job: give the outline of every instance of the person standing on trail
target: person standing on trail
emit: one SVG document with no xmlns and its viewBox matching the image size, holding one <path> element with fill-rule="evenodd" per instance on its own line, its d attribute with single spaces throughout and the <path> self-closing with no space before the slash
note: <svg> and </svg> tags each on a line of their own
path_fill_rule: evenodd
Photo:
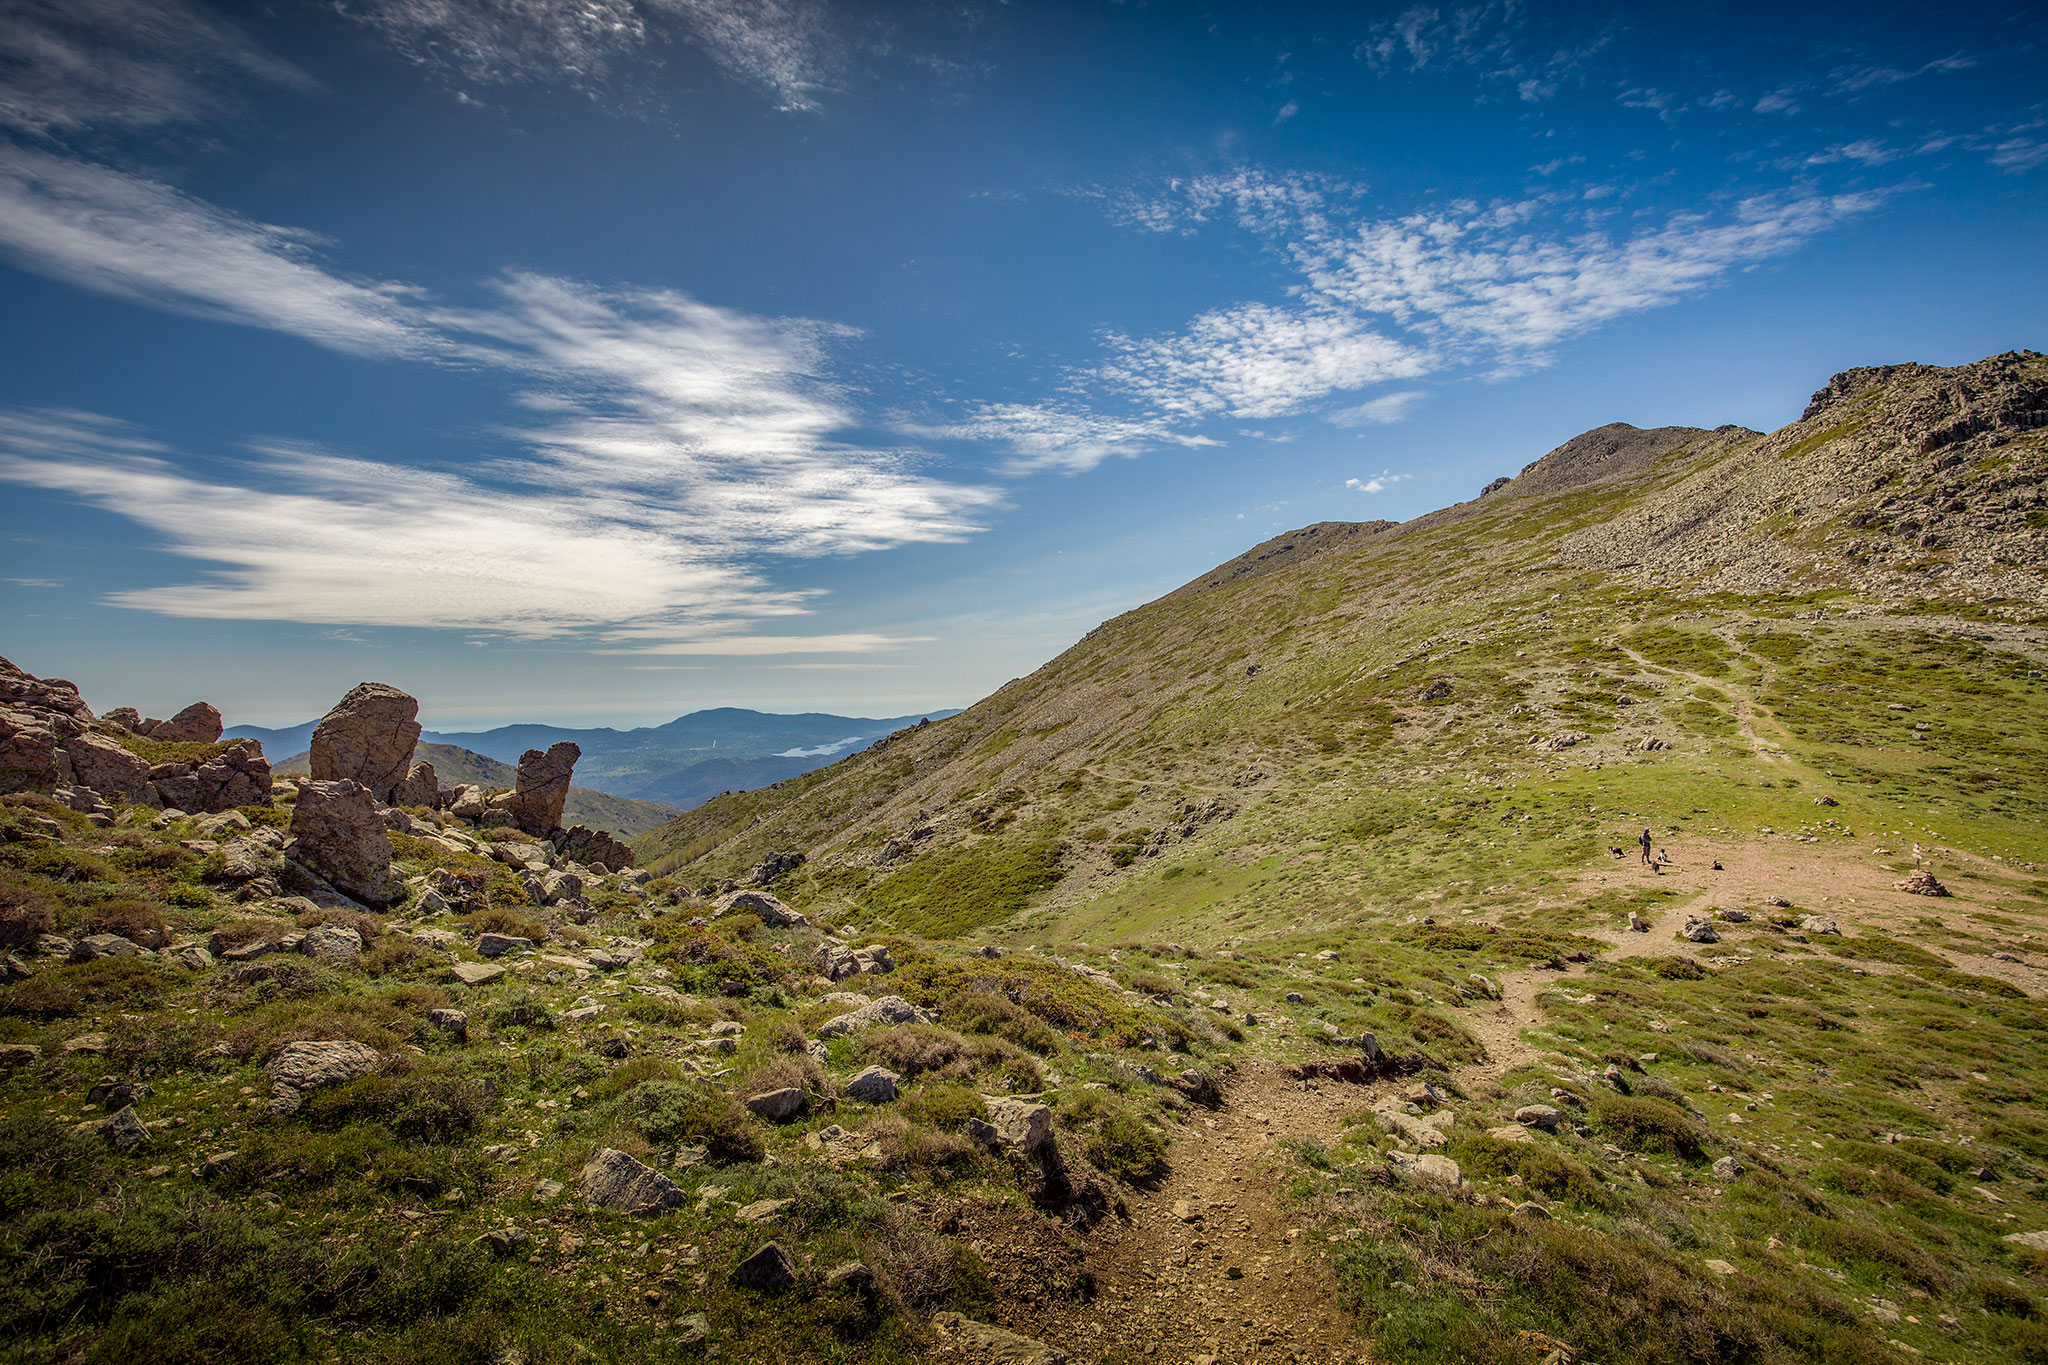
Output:
<svg viewBox="0 0 2048 1365">
<path fill-rule="evenodd" d="M 1652 855 L 1653 836 L 1650 829 L 1644 828 L 1638 840 L 1641 852 L 1641 861 L 1644 866 L 1655 869 L 1656 865 Z"/>
</svg>

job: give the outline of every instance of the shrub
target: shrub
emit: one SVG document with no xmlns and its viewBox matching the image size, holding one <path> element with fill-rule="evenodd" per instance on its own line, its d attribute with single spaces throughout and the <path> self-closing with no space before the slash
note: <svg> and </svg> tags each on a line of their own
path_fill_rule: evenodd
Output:
<svg viewBox="0 0 2048 1365">
<path fill-rule="evenodd" d="M 614 1111 L 631 1127 L 649 1141 L 659 1144 L 685 1143 L 705 1147 L 712 1160 L 728 1162 L 755 1162 L 765 1154 L 765 1145 L 757 1123 L 746 1109 L 726 1096 L 699 1090 L 680 1081 L 655 1079 L 642 1082 L 618 1097 Z"/>
<path fill-rule="evenodd" d="M 122 897 L 84 906 L 77 913 L 77 921 L 73 927 L 74 934 L 113 933 L 148 947 L 160 947 L 167 939 L 167 923 L 159 906 L 149 901 L 130 897 Z"/>
<path fill-rule="evenodd" d="M 901 1113 L 912 1122 L 949 1132 L 962 1129 L 970 1119 L 986 1118 L 986 1106 L 980 1094 L 965 1085 L 948 1082 L 927 1084 L 908 1095 L 901 1105 Z"/>
<path fill-rule="evenodd" d="M 1083 1133 L 1083 1148 L 1089 1162 L 1103 1173 L 1131 1184 L 1155 1179 L 1166 1171 L 1167 1140 L 1164 1134 L 1146 1124 L 1126 1106 L 1102 1091 L 1082 1090 L 1070 1098 L 1065 1096 L 1056 1117 L 1060 1125 Z"/>
<path fill-rule="evenodd" d="M 47 898 L 32 886 L 16 877 L 0 874 L 0 950 L 14 950 L 33 946 L 38 936 L 52 931 L 55 921 L 51 905 Z"/>
<path fill-rule="evenodd" d="M 314 1093 L 306 1102 L 307 1121 L 315 1127 L 333 1129 L 365 1123 L 380 1124 L 407 1142 L 440 1144 L 458 1141 L 474 1129 L 486 1110 L 486 1100 L 480 1085 L 450 1076 L 421 1076 L 416 1074 L 402 1077 L 374 1076 Z"/>
<path fill-rule="evenodd" d="M 42 970 L 32 978 L 0 989 L 0 1014 L 44 1019 L 76 1016 L 100 1010 L 134 1010 L 152 1006 L 167 993 L 173 981 L 154 958 L 103 958 L 63 968 Z"/>
<path fill-rule="evenodd" d="M 543 921 L 520 914 L 493 903 L 491 907 L 472 912 L 464 917 L 462 922 L 478 934 L 493 933 L 526 939 L 537 944 L 546 942 L 550 935 L 549 927 Z"/>
<path fill-rule="evenodd" d="M 1703 1141 L 1706 1134 L 1689 1113 L 1668 1101 L 1647 1096 L 1601 1096 L 1594 1101 L 1594 1120 L 1600 1131 L 1626 1150 L 1674 1155 L 1693 1163 L 1704 1159 Z"/>
<path fill-rule="evenodd" d="M 948 1009 L 947 1018 L 963 1032 L 997 1036 L 1031 1052 L 1047 1056 L 1059 1049 L 1060 1037 L 1052 1028 L 1032 1014 L 1002 996 L 988 993 L 966 995 Z"/>
</svg>

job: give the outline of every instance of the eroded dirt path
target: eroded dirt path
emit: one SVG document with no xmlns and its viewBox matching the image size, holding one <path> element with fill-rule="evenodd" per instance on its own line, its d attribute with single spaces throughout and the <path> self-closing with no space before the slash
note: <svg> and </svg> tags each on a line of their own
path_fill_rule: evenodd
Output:
<svg viewBox="0 0 2048 1365">
<path fill-rule="evenodd" d="M 1192 1362 L 1208 1355 L 1221 1365 L 1347 1365 L 1369 1359 L 1350 1318 L 1338 1308 L 1328 1245 L 1280 1200 L 1281 1161 L 1275 1146 L 1290 1139 L 1333 1140 L 1347 1116 L 1369 1107 L 1374 1089 L 1328 1080 L 1296 1081 L 1278 1064 L 1256 1061 L 1236 1078 L 1218 1112 L 1197 1111 L 1189 1130 L 1173 1145 L 1171 1172 L 1156 1190 L 1128 1200 L 1129 1221 L 1108 1223 L 1094 1232 L 1087 1264 L 1098 1285 L 1093 1301 L 1050 1309 L 1031 1333 L 1087 1362 Z"/>
</svg>

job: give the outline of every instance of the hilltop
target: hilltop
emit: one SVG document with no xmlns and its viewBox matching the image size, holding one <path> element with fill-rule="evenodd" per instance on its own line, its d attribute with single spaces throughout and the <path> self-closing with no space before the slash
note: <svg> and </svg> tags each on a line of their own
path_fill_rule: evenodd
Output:
<svg viewBox="0 0 2048 1365">
<path fill-rule="evenodd" d="M 0 1246 L 0 1332 L 34 1358 L 191 1360 L 949 1362 L 953 1365 L 1658 1362 L 1997 1363 L 2048 1359 L 2048 357 L 2019 351 L 1967 366 L 1848 370 L 1783 430 L 1599 427 L 1464 502 L 1405 523 L 1321 524 L 1280 536 L 1128 614 L 959 715 L 902 725 L 829 766 L 707 802 L 624 845 L 565 820 L 577 743 L 524 751 L 509 786 L 420 763 L 415 700 L 366 682 L 323 720 L 310 779 L 280 778 L 203 703 L 165 722 L 91 710 L 72 685 L 0 666 Z"/>
</svg>

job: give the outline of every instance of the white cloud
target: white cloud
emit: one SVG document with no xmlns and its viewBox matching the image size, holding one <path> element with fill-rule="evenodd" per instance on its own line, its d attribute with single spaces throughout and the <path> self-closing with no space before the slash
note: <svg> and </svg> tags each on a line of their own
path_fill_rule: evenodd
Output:
<svg viewBox="0 0 2048 1365">
<path fill-rule="evenodd" d="M 720 635 L 665 642 L 625 651 L 602 650 L 601 653 L 628 653 L 661 656 L 769 657 L 786 655 L 868 653 L 897 649 L 909 644 L 930 643 L 934 636 L 890 636 L 873 633 L 844 633 L 807 636 L 779 635 Z"/>
<path fill-rule="evenodd" d="M 1531 34 L 1528 9 L 1516 0 L 1485 0 L 1481 3 L 1448 6 L 1416 5 L 1373 25 L 1368 37 L 1354 49 L 1354 56 L 1382 77 L 1396 72 L 1439 73 L 1461 69 L 1478 71 L 1484 79 L 1504 81 L 1526 102 L 1538 102 L 1555 95 L 1562 82 L 1579 78 L 1589 60 L 1609 44 L 1611 33 L 1549 41 Z"/>
<path fill-rule="evenodd" d="M 1104 385 L 1134 398 L 1172 420 L 1189 420 L 1221 415 L 1237 418 L 1267 418 L 1297 412 L 1333 393 L 1350 391 L 1391 379 L 1416 377 L 1428 368 L 1425 358 L 1405 345 L 1375 332 L 1354 314 L 1318 307 L 1283 307 L 1254 303 L 1203 314 L 1179 334 L 1139 339 L 1112 337 L 1112 358 L 1094 373 Z"/>
<path fill-rule="evenodd" d="M 1345 487 L 1355 491 L 1367 494 L 1376 494 L 1384 491 L 1394 484 L 1413 477 L 1408 474 L 1396 474 L 1383 470 L 1381 475 L 1362 480 L 1355 477 L 1346 480 Z"/>
<path fill-rule="evenodd" d="M 996 444 L 1011 452 L 1004 471 L 1015 476 L 1049 469 L 1071 474 L 1085 472 L 1114 457 L 1130 457 L 1171 445 L 1189 449 L 1220 444 L 1208 437 L 1176 431 L 1164 420 L 1120 418 L 1053 404 L 984 404 L 976 406 L 964 420 L 944 426 L 906 426 L 907 433 L 925 438 L 966 440 Z"/>
<path fill-rule="evenodd" d="M 478 83 L 549 78 L 586 86 L 601 82 L 615 62 L 672 33 L 695 43 L 729 74 L 770 94 L 781 110 L 817 110 L 819 95 L 829 89 L 839 61 L 825 6 L 817 0 L 516 0 L 362 0 L 341 10 L 380 32 L 403 54 L 420 65 L 443 68 Z"/>
<path fill-rule="evenodd" d="M 321 624 L 484 629 L 529 637 L 619 624 L 798 610 L 796 599 L 774 591 L 749 570 L 716 561 L 686 541 L 622 521 L 600 500 L 492 487 L 463 476 L 330 455 L 310 448 L 273 444 L 209 481 L 169 458 L 171 452 L 109 419 L 73 412 L 0 413 L 0 478 L 73 496 L 126 518 L 155 533 L 166 552 L 217 566 L 193 582 L 114 593 L 112 603 L 181 617 L 288 620 Z"/>
<path fill-rule="evenodd" d="M 1882 165 L 1898 158 L 1901 153 L 1872 138 L 1862 138 L 1851 142 L 1830 147 L 1807 158 L 1804 164 L 1808 166 L 1818 166 L 1850 161 L 1873 167 Z"/>
<path fill-rule="evenodd" d="M 2022 174 L 2048 162 L 2048 142 L 2022 137 L 2014 137 L 2000 142 L 1991 149 L 1990 163 L 2007 173 Z"/>
<path fill-rule="evenodd" d="M 314 235 L 238 217 L 152 180 L 18 146 L 0 144 L 0 248 L 24 266 L 92 290 L 190 315 L 288 332 L 335 350 L 358 354 L 404 354 L 429 352 L 438 345 L 421 323 L 419 291 L 383 281 L 350 281 L 322 267 Z"/>
<path fill-rule="evenodd" d="M 1405 420 L 1426 395 L 1422 390 L 1409 390 L 1386 395 L 1356 406 L 1329 413 L 1327 420 L 1333 424 L 1346 427 L 1395 424 Z"/>
<path fill-rule="evenodd" d="M 304 89 L 312 82 L 292 66 L 264 52 L 206 10 L 174 0 L 11 0 L 0 8 L 0 124 L 34 136 L 61 136 L 94 129 L 149 129 L 192 122 L 223 110 L 234 80 L 245 78 Z"/>
<path fill-rule="evenodd" d="M 1283 124 L 1294 118 L 1300 111 L 1299 101 L 1289 100 L 1278 110 L 1273 120 L 1275 126 Z"/>
</svg>

